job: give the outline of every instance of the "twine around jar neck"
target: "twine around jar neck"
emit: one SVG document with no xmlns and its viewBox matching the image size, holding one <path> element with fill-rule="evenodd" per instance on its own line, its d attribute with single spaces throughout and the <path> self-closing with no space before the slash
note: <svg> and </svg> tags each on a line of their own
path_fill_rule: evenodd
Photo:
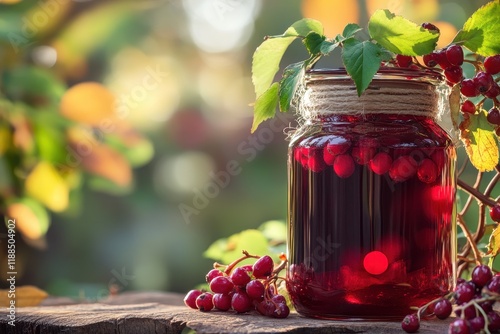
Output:
<svg viewBox="0 0 500 334">
<path fill-rule="evenodd" d="M 334 115 L 392 114 L 409 115 L 438 118 L 440 99 L 439 93 L 434 85 L 426 82 L 414 82 L 400 78 L 396 80 L 374 80 L 368 89 L 359 97 L 352 81 L 348 80 L 322 80 L 307 82 L 298 102 L 298 110 L 304 119 L 309 119 L 323 116 Z"/>
</svg>

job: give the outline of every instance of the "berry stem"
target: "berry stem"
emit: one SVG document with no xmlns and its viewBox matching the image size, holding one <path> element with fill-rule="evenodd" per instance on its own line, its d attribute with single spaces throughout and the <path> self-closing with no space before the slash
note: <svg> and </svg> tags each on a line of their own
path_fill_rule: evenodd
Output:
<svg viewBox="0 0 500 334">
<path fill-rule="evenodd" d="M 272 276 L 278 275 L 281 271 L 285 268 L 288 261 L 284 255 L 283 252 L 280 256 L 280 259 L 284 258 L 280 264 L 274 268 Z"/>
<path fill-rule="evenodd" d="M 466 225 L 461 215 L 457 215 L 457 223 L 463 231 L 469 244 L 470 244 L 474 257 L 476 264 L 476 265 L 480 265 L 482 262 L 481 260 L 482 258 L 475 242 L 474 239 Z"/>
<path fill-rule="evenodd" d="M 224 274 L 229 275 L 236 265 L 242 261 L 247 259 L 250 258 L 254 258 L 259 259 L 260 257 L 261 256 L 251 255 L 245 250 L 242 251 L 242 253 L 245 254 L 241 257 L 237 259 L 228 265 L 227 266 L 227 267 L 216 262 L 214 264 L 214 268 L 216 269 L 222 267 L 226 267 L 226 269 L 224 270 Z"/>
<path fill-rule="evenodd" d="M 491 334 L 488 328 L 489 323 L 487 314 L 486 314 L 481 306 L 474 300 L 471 301 L 474 306 L 482 315 L 485 322 L 485 324 L 483 328 L 487 334 Z M 466 314 L 464 313 L 466 312 L 462 312 L 462 315 Z"/>
</svg>

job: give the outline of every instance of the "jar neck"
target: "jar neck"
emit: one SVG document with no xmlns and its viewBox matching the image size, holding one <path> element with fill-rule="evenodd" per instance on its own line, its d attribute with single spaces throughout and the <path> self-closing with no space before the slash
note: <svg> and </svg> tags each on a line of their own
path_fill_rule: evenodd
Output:
<svg viewBox="0 0 500 334">
<path fill-rule="evenodd" d="M 326 123 L 324 124 L 333 123 L 348 123 L 350 124 L 360 122 L 392 123 L 420 122 L 424 122 L 429 121 L 434 122 L 435 118 L 429 115 L 411 115 L 407 114 L 373 113 L 367 114 L 353 114 L 349 115 L 345 114 L 334 114 L 316 115 L 312 118 L 307 119 L 304 124 L 321 123 Z"/>
<path fill-rule="evenodd" d="M 434 85 L 424 82 L 415 82 L 402 79 L 396 80 L 375 80 L 359 98 L 355 87 L 351 82 L 344 80 L 320 80 L 307 83 L 305 91 L 299 102 L 299 112 L 304 119 L 318 119 L 338 115 L 373 115 L 381 114 L 392 115 L 404 115 L 428 118 L 436 118 L 438 114 L 439 95 Z"/>
</svg>

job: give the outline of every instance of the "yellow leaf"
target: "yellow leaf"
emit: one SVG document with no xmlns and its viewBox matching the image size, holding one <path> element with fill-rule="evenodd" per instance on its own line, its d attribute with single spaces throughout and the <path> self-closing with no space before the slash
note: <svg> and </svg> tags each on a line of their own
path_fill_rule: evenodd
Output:
<svg viewBox="0 0 500 334">
<path fill-rule="evenodd" d="M 28 195 L 39 201 L 51 210 L 53 211 L 60 212 L 67 208 L 69 199 L 69 188 L 60 174 L 50 163 L 42 161 L 37 165 L 27 177 L 25 185 Z"/>
<path fill-rule="evenodd" d="M 33 200 L 28 199 L 24 199 L 20 201 L 10 204 L 7 208 L 7 216 L 15 223 L 15 230 L 20 232 L 25 237 L 30 240 L 38 240 L 45 234 L 49 226 L 49 218 L 47 213 L 41 205 Z"/>
<path fill-rule="evenodd" d="M 0 290 L 0 307 L 9 307 L 13 300 L 15 303 L 15 307 L 26 307 L 35 306 L 39 305 L 42 301 L 48 297 L 48 294 L 44 291 L 34 286 L 20 286 L 16 288 L 14 284 L 14 292 L 10 289 Z"/>
<path fill-rule="evenodd" d="M 120 186 L 125 187 L 130 185 L 132 180 L 132 173 L 131 166 L 123 156 L 113 149 L 99 142 L 89 134 L 76 128 L 68 130 L 68 139 L 74 155 L 73 160 L 82 165 L 85 170 L 96 175 L 102 176 Z"/>
<path fill-rule="evenodd" d="M 488 250 L 487 255 L 494 257 L 499 253 L 500 249 L 500 227 L 497 227 L 497 228 L 493 230 L 490 236 L 489 241 L 489 245 L 488 243 L 487 248 Z"/>
<path fill-rule="evenodd" d="M 349 23 L 359 23 L 359 10 L 358 1 L 343 1 L 321 0 L 302 0 L 302 13 L 303 17 L 315 19 L 323 23 L 325 36 L 334 37 L 342 32 L 345 26 Z"/>
<path fill-rule="evenodd" d="M 62 115 L 71 120 L 81 123 L 95 126 L 99 126 L 102 121 L 109 118 L 114 118 L 114 111 L 116 102 L 115 97 L 107 88 L 100 84 L 95 82 L 85 82 L 71 87 L 64 95 L 61 101 L 60 107 L 60 111 Z"/>
<path fill-rule="evenodd" d="M 12 139 L 11 141 L 12 136 L 10 131 L 7 125 L 0 125 L 0 156 L 1 156 L 9 149 L 12 144 Z"/>
<path fill-rule="evenodd" d="M 496 135 L 492 126 L 486 119 L 486 111 L 482 110 L 477 114 L 471 115 L 467 115 L 460 125 L 461 137 L 470 160 L 474 167 L 482 172 L 494 170 L 499 161 L 499 154 Z"/>
</svg>

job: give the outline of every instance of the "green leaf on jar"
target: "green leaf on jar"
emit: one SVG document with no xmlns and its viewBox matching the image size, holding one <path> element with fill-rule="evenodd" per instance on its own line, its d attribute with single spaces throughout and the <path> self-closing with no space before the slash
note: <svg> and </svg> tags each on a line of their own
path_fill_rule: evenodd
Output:
<svg viewBox="0 0 500 334">
<path fill-rule="evenodd" d="M 350 24 L 347 24 L 342 33 L 342 36 L 346 39 L 352 37 L 358 32 L 363 29 L 357 24 L 353 23 L 348 23 Z"/>
<path fill-rule="evenodd" d="M 268 36 L 266 40 L 256 49 L 253 55 L 252 66 L 252 80 L 257 98 L 259 98 L 271 85 L 277 72 L 279 71 L 279 64 L 284 54 L 291 43 L 297 38 L 305 38 L 309 33 L 313 32 L 319 35 L 323 35 L 323 27 L 320 22 L 312 19 L 302 19 L 292 24 L 282 35 L 272 36 Z"/>
<path fill-rule="evenodd" d="M 268 119 L 273 117 L 275 113 L 276 107 L 278 103 L 279 98 L 278 94 L 279 90 L 279 83 L 273 83 L 256 101 L 254 107 L 254 117 L 252 126 L 251 130 L 252 134 L 257 128 L 259 124 Z"/>
<path fill-rule="evenodd" d="M 453 43 L 461 43 L 470 50 L 484 56 L 490 56 L 500 54 L 500 1 L 493 1 L 478 9 L 467 21 L 454 39 Z"/>
<path fill-rule="evenodd" d="M 431 52 L 435 49 L 439 35 L 437 31 L 430 31 L 400 16 L 395 15 L 388 10 L 377 10 L 371 17 L 368 24 L 369 33 L 372 39 L 388 50 L 394 53 L 411 56 L 425 55 Z"/>
<path fill-rule="evenodd" d="M 497 139 L 493 126 L 488 122 L 486 117 L 487 113 L 483 110 L 477 114 L 471 115 L 460 124 L 461 138 L 465 146 L 466 151 L 473 166 L 481 172 L 491 171 L 495 168 L 499 161 L 499 153 Z"/>
<path fill-rule="evenodd" d="M 268 90 L 272 83 L 276 74 L 279 69 L 279 65 L 284 53 L 288 47 L 297 37 L 285 37 L 283 38 L 271 38 L 264 41 L 256 50 L 253 56 L 252 67 L 252 79 L 257 99 Z"/>
<path fill-rule="evenodd" d="M 292 24 L 285 32 L 282 36 L 286 37 L 287 36 L 303 37 L 307 36 L 310 32 L 314 32 L 320 35 L 323 35 L 324 31 L 322 23 L 314 19 L 304 18 Z"/>
<path fill-rule="evenodd" d="M 303 40 L 303 42 L 308 52 L 312 55 L 316 54 L 321 53 L 321 47 L 324 42 L 331 44 L 333 44 L 333 43 L 326 41 L 326 37 L 323 35 L 318 34 L 315 32 L 310 32 Z"/>
<path fill-rule="evenodd" d="M 291 102 L 297 89 L 298 83 L 301 79 L 305 71 L 304 67 L 305 65 L 305 61 L 292 64 L 285 68 L 282 79 L 279 86 L 279 103 L 281 112 L 286 112 L 289 110 Z"/>
<path fill-rule="evenodd" d="M 361 42 L 355 39 L 347 39 L 343 44 L 342 56 L 343 62 L 347 72 L 351 76 L 355 83 L 358 95 L 359 96 L 364 92 L 371 82 L 374 76 L 380 68 L 381 62 L 385 57 L 385 51 L 378 45 L 367 41 Z"/>
</svg>

